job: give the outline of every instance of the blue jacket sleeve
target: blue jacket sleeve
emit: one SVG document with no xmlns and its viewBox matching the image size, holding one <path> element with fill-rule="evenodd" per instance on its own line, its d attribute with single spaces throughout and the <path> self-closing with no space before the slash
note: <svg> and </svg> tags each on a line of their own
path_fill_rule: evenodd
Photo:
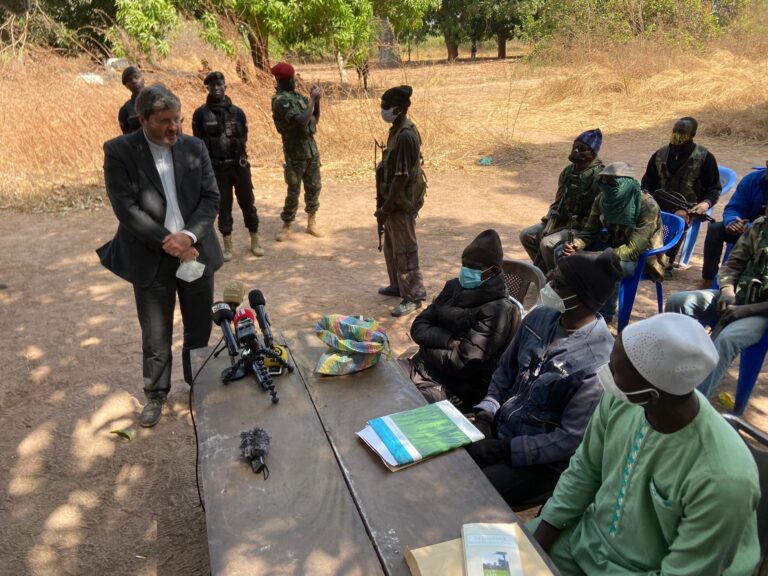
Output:
<svg viewBox="0 0 768 576">
<path fill-rule="evenodd" d="M 511 396 L 513 387 L 515 386 L 519 369 L 518 358 L 518 354 L 521 339 L 525 337 L 526 332 L 524 322 L 515 335 L 512 341 L 503 354 L 496 369 L 493 374 L 486 397 L 475 407 L 475 411 L 485 411 L 495 415 L 503 402 Z"/>
<path fill-rule="evenodd" d="M 734 194 L 724 209 L 723 218 L 723 223 L 727 226 L 733 222 L 737 218 L 753 220 L 760 215 L 760 209 L 764 202 L 764 192 L 762 184 L 765 178 L 765 170 L 760 170 L 749 174 L 740 181 Z"/>
</svg>

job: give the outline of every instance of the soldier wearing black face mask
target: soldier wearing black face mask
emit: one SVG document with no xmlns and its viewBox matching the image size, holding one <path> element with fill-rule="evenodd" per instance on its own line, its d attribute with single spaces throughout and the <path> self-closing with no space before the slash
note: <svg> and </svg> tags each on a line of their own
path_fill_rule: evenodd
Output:
<svg viewBox="0 0 768 576">
<path fill-rule="evenodd" d="M 232 228 L 233 188 L 239 205 L 243 213 L 244 223 L 250 234 L 250 251 L 257 256 L 264 256 L 258 233 L 259 222 L 257 210 L 254 203 L 252 179 L 246 148 L 248 129 L 247 119 L 241 108 L 233 105 L 231 99 L 225 95 L 226 87 L 224 76 L 221 72 L 215 71 L 207 75 L 204 82 L 209 94 L 205 104 L 195 110 L 192 123 L 193 134 L 204 141 L 210 155 L 221 197 L 219 209 L 218 227 L 223 237 L 224 248 L 223 252 L 225 262 L 233 258 Z"/>
<path fill-rule="evenodd" d="M 599 128 L 583 132 L 575 139 L 568 159 L 571 163 L 562 170 L 559 178 L 556 196 L 547 213 L 540 222 L 523 230 L 520 234 L 520 241 L 533 262 L 546 273 L 555 267 L 554 251 L 557 246 L 568 240 L 568 226 L 575 215 L 574 230 L 577 232 L 583 228 L 589 216 L 593 202 L 599 191 L 597 184 L 598 175 L 605 166 L 598 156 L 602 141 L 602 133 Z"/>
</svg>

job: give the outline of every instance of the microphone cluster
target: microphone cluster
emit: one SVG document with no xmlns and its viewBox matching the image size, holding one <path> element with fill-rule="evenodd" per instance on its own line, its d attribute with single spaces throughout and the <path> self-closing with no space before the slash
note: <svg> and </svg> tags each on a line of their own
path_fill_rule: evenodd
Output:
<svg viewBox="0 0 768 576">
<path fill-rule="evenodd" d="M 264 295 L 260 290 L 251 290 L 248 295 L 248 302 L 251 308 L 240 307 L 244 293 L 244 288 L 241 282 L 230 282 L 225 287 L 222 301 L 214 303 L 211 310 L 213 322 L 221 328 L 225 347 L 218 351 L 217 355 L 226 348 L 229 354 L 231 365 L 222 371 L 221 379 L 224 384 L 241 379 L 249 374 L 253 375 L 263 389 L 270 392 L 272 404 L 276 404 L 279 400 L 272 379 L 272 374 L 279 375 L 284 368 L 293 373 L 294 367 L 288 362 L 286 350 L 281 346 L 275 345 L 270 326 Z M 261 333 L 261 342 L 256 327 L 257 322 Z"/>
</svg>

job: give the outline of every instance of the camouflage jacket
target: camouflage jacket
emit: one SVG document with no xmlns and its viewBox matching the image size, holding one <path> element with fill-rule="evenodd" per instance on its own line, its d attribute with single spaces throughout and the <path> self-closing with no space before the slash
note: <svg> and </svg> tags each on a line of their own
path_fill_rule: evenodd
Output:
<svg viewBox="0 0 768 576">
<path fill-rule="evenodd" d="M 763 216 L 754 221 L 748 232 L 742 235 L 732 250 L 727 260 L 720 269 L 718 276 L 718 284 L 722 287 L 730 285 L 736 289 L 737 304 L 760 302 L 766 299 L 768 288 L 768 282 L 766 278 L 768 274 L 768 220 Z M 745 298 L 750 291 L 749 284 L 754 278 L 760 282 L 753 298 Z"/>
<path fill-rule="evenodd" d="M 293 118 L 303 113 L 307 109 L 309 101 L 306 97 L 294 91 L 290 92 L 279 89 L 272 99 L 272 114 L 275 125 L 282 137 L 284 154 L 286 161 L 293 160 L 303 160 L 319 156 L 314 137 L 317 121 L 313 115 L 305 126 L 299 126 L 292 122 Z"/>
<path fill-rule="evenodd" d="M 592 209 L 585 227 L 577 235 L 575 243 L 579 249 L 587 248 L 593 245 L 602 243 L 614 248 L 616 254 L 621 261 L 637 261 L 642 253 L 649 249 L 654 249 L 663 246 L 663 229 L 660 209 L 654 199 L 648 193 L 642 193 L 642 201 L 635 228 L 619 225 L 607 225 L 602 210 L 602 195 L 598 195 L 593 202 Z M 646 262 L 646 272 L 657 280 L 663 279 L 666 260 L 666 255 L 649 258 Z"/>
<path fill-rule="evenodd" d="M 597 185 L 597 176 L 605 166 L 598 157 L 580 173 L 574 173 L 574 167 L 571 163 L 563 169 L 559 177 L 557 193 L 554 201 L 550 207 L 550 212 L 557 211 L 556 229 L 568 226 L 572 214 L 577 216 L 576 228 L 580 229 L 584 227 L 588 219 L 594 200 L 599 193 Z"/>
</svg>

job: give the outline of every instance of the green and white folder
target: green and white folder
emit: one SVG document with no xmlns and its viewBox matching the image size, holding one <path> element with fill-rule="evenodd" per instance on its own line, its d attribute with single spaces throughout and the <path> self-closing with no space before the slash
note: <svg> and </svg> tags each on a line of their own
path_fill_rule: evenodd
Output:
<svg viewBox="0 0 768 576">
<path fill-rule="evenodd" d="M 484 435 L 462 414 L 449 401 L 445 400 L 414 409 L 370 420 L 365 428 L 357 433 L 382 459 L 389 468 L 394 471 L 426 459 L 474 442 L 483 439 Z"/>
</svg>

